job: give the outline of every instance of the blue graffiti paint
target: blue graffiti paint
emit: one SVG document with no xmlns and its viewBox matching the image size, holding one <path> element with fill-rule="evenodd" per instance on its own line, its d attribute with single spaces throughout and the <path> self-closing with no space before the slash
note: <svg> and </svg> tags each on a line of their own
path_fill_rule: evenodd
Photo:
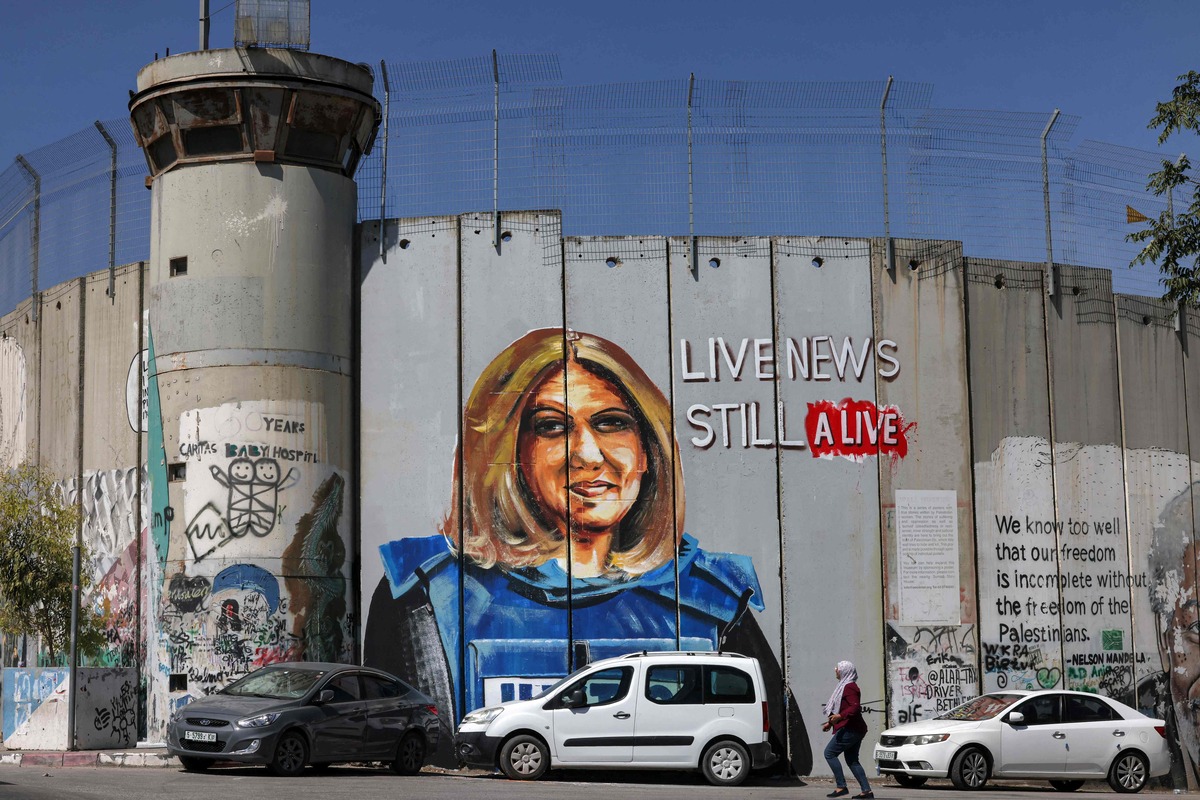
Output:
<svg viewBox="0 0 1200 800">
<path fill-rule="evenodd" d="M 278 581 L 271 573 L 261 567 L 245 564 L 237 564 L 222 570 L 213 581 L 211 594 L 215 595 L 225 589 L 255 590 L 262 594 L 268 604 L 270 612 L 274 613 L 278 608 L 280 599 Z"/>
<path fill-rule="evenodd" d="M 3 672 L 3 720 L 2 724 L 3 738 L 7 739 L 13 735 L 21 725 L 30 719 L 39 707 L 62 687 L 63 696 L 65 700 L 65 683 L 69 677 L 69 670 L 65 668 L 5 668 Z"/>
</svg>

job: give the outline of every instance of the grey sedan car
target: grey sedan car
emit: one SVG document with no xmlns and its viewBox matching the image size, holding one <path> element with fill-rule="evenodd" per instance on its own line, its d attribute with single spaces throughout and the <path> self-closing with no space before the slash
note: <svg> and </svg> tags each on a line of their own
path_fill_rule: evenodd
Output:
<svg viewBox="0 0 1200 800">
<path fill-rule="evenodd" d="M 186 771 L 203 771 L 217 761 L 265 765 L 278 776 L 299 775 L 307 764 L 320 768 L 338 762 L 379 761 L 388 763 L 398 775 L 419 772 L 428 753 L 437 747 L 441 731 L 435 701 L 386 672 L 363 667 L 321 662 L 289 662 L 270 665 L 249 674 L 216 693 L 190 703 L 175 712 L 167 728 L 167 751 L 178 757 Z"/>
</svg>

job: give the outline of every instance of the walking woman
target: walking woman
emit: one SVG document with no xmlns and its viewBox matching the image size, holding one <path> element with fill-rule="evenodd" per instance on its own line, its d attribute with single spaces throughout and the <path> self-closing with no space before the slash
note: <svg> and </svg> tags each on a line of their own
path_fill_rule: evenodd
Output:
<svg viewBox="0 0 1200 800">
<path fill-rule="evenodd" d="M 860 744 L 868 730 L 862 713 L 860 690 L 856 682 L 857 672 L 852 662 L 843 660 L 836 665 L 835 674 L 838 682 L 825 706 L 827 721 L 821 728 L 825 731 L 833 730 L 834 734 L 824 753 L 827 762 L 834 775 L 836 784 L 834 791 L 826 796 L 832 798 L 843 797 L 849 794 L 845 778 L 838 756 L 843 755 L 847 765 L 859 784 L 861 793 L 853 795 L 854 800 L 875 798 L 859 759 Z"/>
</svg>

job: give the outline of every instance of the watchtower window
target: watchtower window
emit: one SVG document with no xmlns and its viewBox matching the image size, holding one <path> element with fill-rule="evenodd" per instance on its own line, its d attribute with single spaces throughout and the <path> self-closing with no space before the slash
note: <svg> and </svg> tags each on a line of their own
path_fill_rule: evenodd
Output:
<svg viewBox="0 0 1200 800">
<path fill-rule="evenodd" d="M 149 145 L 148 150 L 151 158 L 157 171 L 161 172 L 176 162 L 177 154 L 171 134 L 168 132 Z"/>
<path fill-rule="evenodd" d="M 285 146 L 285 154 L 292 157 L 325 161 L 337 161 L 339 139 L 332 134 L 292 127 L 288 130 Z"/>
<path fill-rule="evenodd" d="M 183 136 L 185 149 L 187 156 L 194 156 L 213 155 L 242 152 L 244 148 L 241 131 L 237 126 L 215 126 L 189 129 L 183 131 Z"/>
</svg>

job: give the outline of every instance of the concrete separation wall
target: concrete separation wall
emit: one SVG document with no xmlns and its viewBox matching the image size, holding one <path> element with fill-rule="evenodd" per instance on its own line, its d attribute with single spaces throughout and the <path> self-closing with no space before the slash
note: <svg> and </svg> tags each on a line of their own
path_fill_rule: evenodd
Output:
<svg viewBox="0 0 1200 800">
<path fill-rule="evenodd" d="M 333 472 L 360 479 L 359 518 L 338 535 L 362 562 L 342 574 L 361 599 L 362 617 L 347 618 L 347 656 L 389 669 L 432 694 L 453 721 L 480 705 L 529 695 L 583 662 L 630 650 L 726 648 L 761 658 L 772 686 L 771 723 L 775 741 L 801 772 L 822 772 L 819 717 L 838 659 L 857 664 L 872 730 L 937 713 L 978 692 L 1009 688 L 1075 688 L 1106 694 L 1167 720 L 1176 746 L 1174 785 L 1195 787 L 1200 738 L 1192 701 L 1200 650 L 1193 640 L 1200 411 L 1200 315 L 1112 293 L 1107 272 L 1061 265 L 1050 296 L 1043 265 L 965 258 L 956 244 L 896 241 L 890 271 L 883 241 L 794 237 L 689 240 L 654 237 L 563 238 L 555 212 L 502 213 L 499 248 L 489 213 L 369 223 L 359 227 L 358 397 L 312 385 L 333 402 L 313 424 L 340 431 L 358 413 L 359 463 Z M 0 368 L 26 384 L 0 392 L 0 444 L 34 453 L 81 494 L 97 574 L 125 575 L 143 598 L 121 625 L 168 647 L 169 658 L 137 669 L 201 670 L 200 692 L 223 682 L 219 590 L 242 591 L 237 607 L 273 606 L 275 595 L 244 575 L 179 575 L 178 558 L 208 563 L 197 515 L 231 497 L 199 486 L 224 468 L 204 450 L 250 408 L 237 402 L 302 403 L 305 392 L 273 378 L 198 402 L 141 468 L 140 303 L 110 302 L 92 276 L 48 291 L 38 323 L 22 308 L 0 319 Z M 178 520 L 160 543 L 170 521 L 139 510 L 157 473 L 166 482 L 166 452 L 192 466 L 186 488 L 172 484 Z M 281 627 L 264 614 L 265 625 L 239 631 L 248 646 L 270 648 Z M 196 622 L 148 633 L 159 605 Z M 289 575 L 276 551 L 234 561 Z M 275 513 L 292 519 L 292 487 L 279 483 Z M 585 466 L 608 477 L 560 493 Z M 151 697 L 160 722 L 182 695 Z M 72 337 L 84 331 L 82 372 Z M 165 394 L 192 390 L 165 382 Z"/>
<path fill-rule="evenodd" d="M 3 670 L 3 743 L 7 749 L 67 750 L 71 741 L 68 714 L 69 670 L 65 668 L 38 668 L 20 669 L 8 668 Z M 80 750 L 131 747 L 136 743 L 137 678 L 135 669 L 103 668 L 82 668 L 77 671 L 75 744 Z"/>
</svg>

